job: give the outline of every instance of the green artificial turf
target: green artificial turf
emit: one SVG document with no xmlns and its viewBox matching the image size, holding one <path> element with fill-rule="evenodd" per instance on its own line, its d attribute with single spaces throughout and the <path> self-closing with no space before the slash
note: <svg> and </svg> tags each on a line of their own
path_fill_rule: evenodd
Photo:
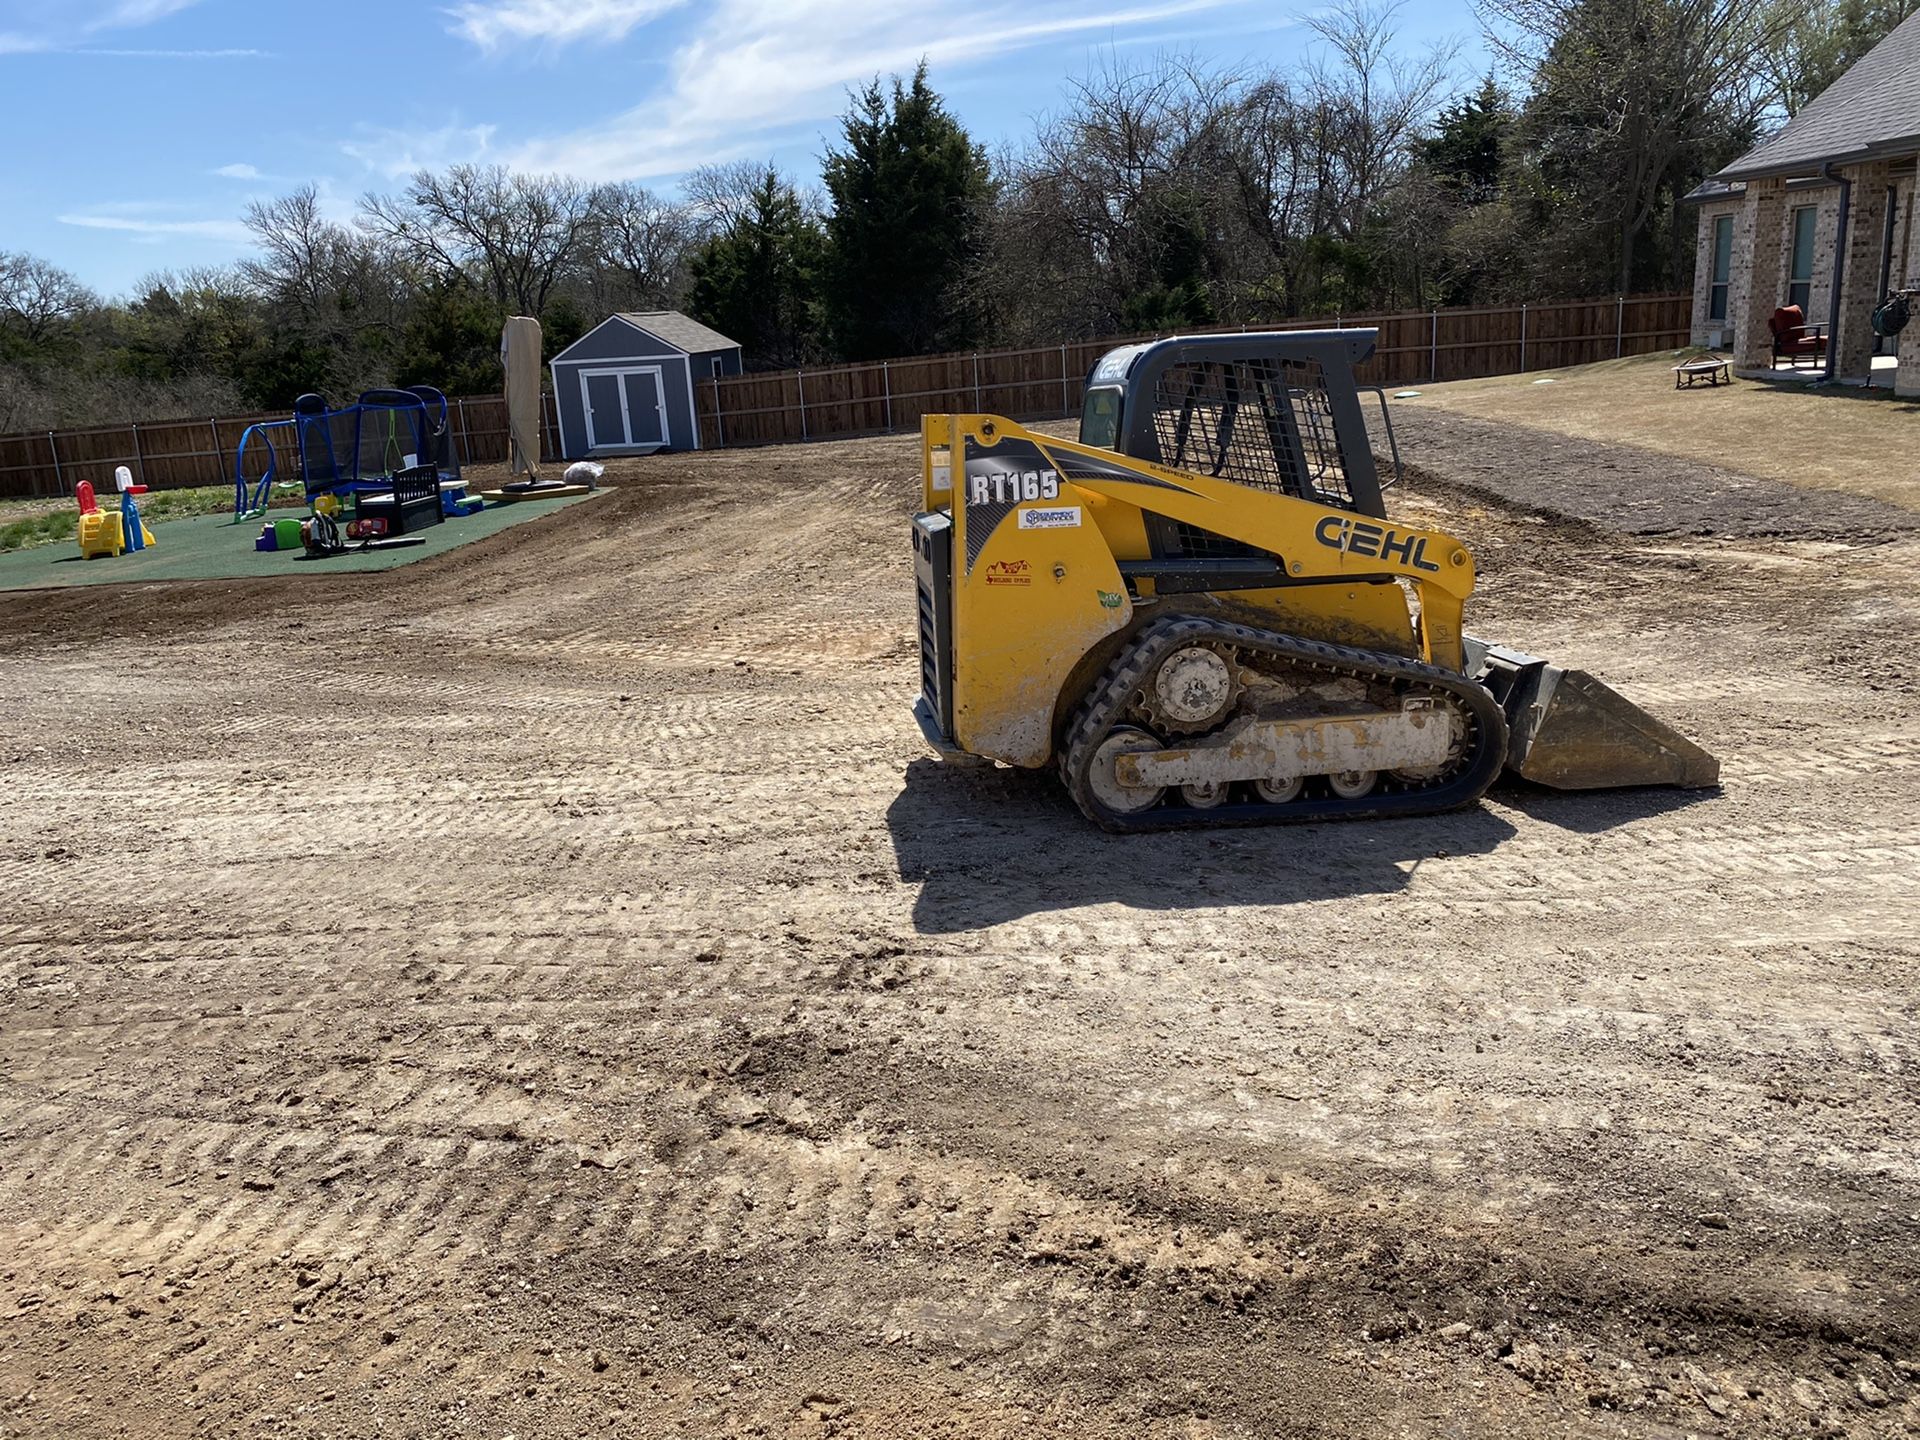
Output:
<svg viewBox="0 0 1920 1440">
<path fill-rule="evenodd" d="M 493 505 L 476 515 L 449 520 L 421 531 L 425 544 L 315 558 L 300 552 L 260 552 L 252 548 L 263 521 L 234 525 L 230 515 L 207 515 L 175 520 L 153 529 L 155 543 L 141 552 L 82 560 L 76 542 L 41 544 L 0 553 L 0 591 L 111 583 L 252 578 L 389 570 L 444 553 L 594 496 Z"/>
</svg>

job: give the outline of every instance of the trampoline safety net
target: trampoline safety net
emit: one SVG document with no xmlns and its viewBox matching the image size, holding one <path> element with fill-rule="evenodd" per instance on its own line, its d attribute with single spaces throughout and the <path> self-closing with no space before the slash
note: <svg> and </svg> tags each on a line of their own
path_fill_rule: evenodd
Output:
<svg viewBox="0 0 1920 1440">
<path fill-rule="evenodd" d="M 446 426 L 446 402 L 438 393 L 423 387 L 416 391 L 374 391 L 351 405 L 332 411 L 319 396 L 304 396 L 294 406 L 301 472 L 307 494 L 386 487 L 398 471 L 431 466 L 443 479 L 459 479 L 459 468 Z"/>
</svg>

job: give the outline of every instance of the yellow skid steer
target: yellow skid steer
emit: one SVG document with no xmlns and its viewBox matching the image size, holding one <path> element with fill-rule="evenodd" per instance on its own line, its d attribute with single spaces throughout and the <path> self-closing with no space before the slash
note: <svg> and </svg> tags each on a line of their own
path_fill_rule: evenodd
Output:
<svg viewBox="0 0 1920 1440">
<path fill-rule="evenodd" d="M 1077 805 L 1110 831 L 1432 813 L 1473 803 L 1506 765 L 1528 780 L 1567 790 L 1636 785 L 1714 786 L 1719 772 L 1714 758 L 1589 675 L 1466 635 L 1462 614 L 1476 582 L 1473 557 L 1457 538 L 1389 520 L 1353 370 L 1373 352 L 1375 331 L 1343 330 L 1176 338 L 1112 350 L 1089 373 L 1078 442 L 1054 439 L 993 415 L 930 415 L 923 420 L 923 512 L 913 518 L 922 664 L 917 720 L 939 754 L 1058 769 Z"/>
</svg>

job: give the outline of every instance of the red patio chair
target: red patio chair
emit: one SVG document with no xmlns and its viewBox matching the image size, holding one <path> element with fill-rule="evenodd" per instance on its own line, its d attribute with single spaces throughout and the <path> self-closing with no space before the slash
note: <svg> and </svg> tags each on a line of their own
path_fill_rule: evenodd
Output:
<svg viewBox="0 0 1920 1440">
<path fill-rule="evenodd" d="M 1804 356 L 1810 364 L 1819 364 L 1824 360 L 1827 343 L 1826 325 L 1807 325 L 1801 306 L 1789 305 L 1775 310 L 1768 323 L 1772 336 L 1772 364 L 1777 366 L 1784 357 L 1791 365 L 1798 366 Z"/>
</svg>

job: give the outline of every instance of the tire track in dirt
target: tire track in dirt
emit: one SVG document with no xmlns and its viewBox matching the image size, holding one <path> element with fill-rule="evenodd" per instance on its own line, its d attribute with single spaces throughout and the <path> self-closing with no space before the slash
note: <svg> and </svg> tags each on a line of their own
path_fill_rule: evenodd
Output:
<svg viewBox="0 0 1920 1440">
<path fill-rule="evenodd" d="M 818 453 L 684 458 L 702 485 L 597 502 L 611 510 L 398 582 L 281 596 L 250 614 L 184 605 L 173 634 L 130 602 L 103 596 L 90 650 L 0 656 L 11 805 L 0 817 L 0 1060 L 0 1233 L 43 1301 L 1 1318 L 0 1391 L 145 1403 L 98 1369 L 118 1367 L 215 1434 L 306 1402 L 347 1435 L 398 1393 L 408 1415 L 469 1402 L 498 1433 L 581 1434 L 617 1423 L 784 1432 L 826 1410 L 847 1434 L 915 1429 L 905 1395 L 977 1434 L 1450 1433 L 1456 1429 L 1662 1435 L 1721 1426 L 1728 1433 L 1803 1434 L 1808 1413 L 1891 1434 L 1912 1412 L 1893 1361 L 1914 1343 L 1913 1095 L 1916 731 L 1861 673 L 1779 666 L 1780 599 L 1743 569 L 1654 559 L 1618 584 L 1632 554 L 1487 510 L 1489 634 L 1551 641 L 1703 734 L 1727 759 L 1725 794 L 1694 802 L 1512 791 L 1438 822 L 1113 841 L 1082 828 L 1047 777 L 931 768 L 904 713 L 915 680 L 901 443 L 824 478 Z M 133 736 L 154 792 L 136 820 L 101 809 L 80 783 L 88 758 L 45 741 L 76 727 L 101 748 Z M 1865 600 L 1888 593 L 1900 567 L 1838 554 L 1808 561 L 1805 594 L 1861 574 Z M 1721 631 L 1677 670 L 1645 650 L 1683 605 Z M 1843 655 L 1878 620 L 1809 609 L 1809 654 Z M 615 1358 L 561 1383 L 536 1335 Z M 399 615 L 378 646 L 337 657 L 321 642 Z M 350 1408 L 328 1411 L 287 1378 L 317 1364 Z M 1858 1399 L 1856 1377 L 1896 1396 L 1882 1411 Z"/>
</svg>

